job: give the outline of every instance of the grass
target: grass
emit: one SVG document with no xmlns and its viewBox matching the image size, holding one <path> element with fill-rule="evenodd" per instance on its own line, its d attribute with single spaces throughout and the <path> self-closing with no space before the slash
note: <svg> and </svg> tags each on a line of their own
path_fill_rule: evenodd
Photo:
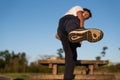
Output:
<svg viewBox="0 0 120 80">
<path fill-rule="evenodd" d="M 19 79 L 18 78 L 25 80 L 31 80 L 29 78 L 31 74 L 46 74 L 44 73 L 3 73 L 5 74 L 1 74 L 7 77 L 9 77 L 13 79 L 17 79 L 15 78 Z M 50 74 L 49 72 L 48 74 Z"/>
<path fill-rule="evenodd" d="M 30 80 L 29 77 L 31 74 L 34 74 L 32 73 L 5 73 L 1 75 L 4 75 L 11 78 L 16 79 L 16 78 L 20 78 L 24 80 Z M 116 73 L 115 72 L 116 80 L 120 80 L 120 73 Z M 39 73 L 38 72 L 38 74 L 39 74 Z"/>
<path fill-rule="evenodd" d="M 6 74 L 2 74 L 8 77 L 10 77 L 14 79 L 19 78 L 25 80 L 29 80 L 29 77 L 30 73 L 4 73 Z"/>
</svg>

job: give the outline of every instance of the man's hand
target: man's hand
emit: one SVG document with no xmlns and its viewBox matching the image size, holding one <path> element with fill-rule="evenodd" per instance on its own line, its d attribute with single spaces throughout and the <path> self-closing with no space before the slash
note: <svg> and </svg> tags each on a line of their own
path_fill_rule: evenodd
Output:
<svg viewBox="0 0 120 80">
<path fill-rule="evenodd" d="M 82 41 L 80 41 L 80 44 L 82 44 Z"/>
<path fill-rule="evenodd" d="M 60 40 L 60 38 L 58 34 L 55 35 L 56 39 Z"/>
</svg>

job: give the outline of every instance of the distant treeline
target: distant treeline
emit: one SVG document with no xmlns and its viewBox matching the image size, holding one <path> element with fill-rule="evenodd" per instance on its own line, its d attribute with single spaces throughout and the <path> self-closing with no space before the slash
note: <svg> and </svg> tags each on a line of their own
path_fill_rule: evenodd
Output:
<svg viewBox="0 0 120 80">
<path fill-rule="evenodd" d="M 0 72 L 26 72 L 28 62 L 26 58 L 26 53 L 22 52 L 23 53 L 16 53 L 18 54 L 14 53 L 14 51 L 10 53 L 8 50 L 4 50 L 6 51 L 0 51 Z"/>
<path fill-rule="evenodd" d="M 25 52 L 23 52 L 15 53 L 14 51 L 10 52 L 7 50 L 3 51 L 0 51 L 0 73 L 25 73 L 30 72 L 34 73 L 33 72 L 37 73 L 41 73 L 45 72 L 43 73 L 47 72 L 51 72 L 50 68 L 49 70 L 47 66 L 37 65 L 28 65 L 27 57 Z"/>
</svg>

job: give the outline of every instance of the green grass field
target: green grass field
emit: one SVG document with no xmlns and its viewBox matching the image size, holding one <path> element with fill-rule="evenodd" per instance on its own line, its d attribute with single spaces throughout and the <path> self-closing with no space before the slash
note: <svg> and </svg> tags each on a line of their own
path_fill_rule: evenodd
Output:
<svg viewBox="0 0 120 80">
<path fill-rule="evenodd" d="M 30 80 L 29 77 L 30 73 L 4 73 L 6 74 L 1 74 L 6 76 L 9 77 L 10 77 L 14 79 L 19 78 L 25 80 Z"/>
</svg>

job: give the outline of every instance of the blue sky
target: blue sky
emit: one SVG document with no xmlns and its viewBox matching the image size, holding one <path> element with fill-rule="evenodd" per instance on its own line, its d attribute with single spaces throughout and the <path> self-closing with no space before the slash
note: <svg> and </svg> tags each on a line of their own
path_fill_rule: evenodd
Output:
<svg viewBox="0 0 120 80">
<path fill-rule="evenodd" d="M 0 0 L 0 51 L 9 50 L 10 52 L 13 51 L 16 53 L 21 52 L 25 52 L 29 61 L 33 61 L 38 59 L 42 57 L 39 56 L 50 55 L 57 55 L 57 49 L 61 48 L 62 47 L 61 42 L 55 39 L 55 36 L 58 25 L 59 18 L 63 16 L 70 8 L 76 5 L 79 5 L 83 7 L 89 8 L 92 12 L 93 17 L 85 22 L 85 27 L 88 28 L 98 28 L 104 31 L 104 38 L 100 41 L 96 43 L 90 43 L 86 41 L 82 42 L 82 47 L 77 49 L 78 53 L 78 59 L 86 59 L 90 60 L 90 59 L 94 60 L 96 56 L 99 56 L 102 50 L 103 46 L 107 46 L 109 48 L 106 52 L 106 56 L 101 59 L 105 60 L 109 60 L 112 62 L 120 62 L 120 50 L 117 49 L 120 48 L 120 8 L 119 6 L 120 0 L 68 0 L 19 0 Z"/>
</svg>

